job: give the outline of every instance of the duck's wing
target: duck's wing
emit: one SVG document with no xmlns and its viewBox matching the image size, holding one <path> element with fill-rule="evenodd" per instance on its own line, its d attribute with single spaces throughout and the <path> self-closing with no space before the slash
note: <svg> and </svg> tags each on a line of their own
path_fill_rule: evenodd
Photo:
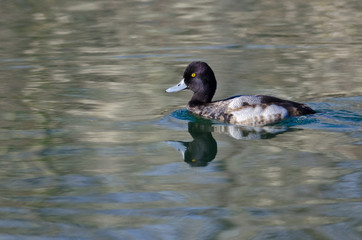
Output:
<svg viewBox="0 0 362 240">
<path fill-rule="evenodd" d="M 228 105 L 228 109 L 231 110 L 233 110 L 248 107 L 258 105 L 262 103 L 262 102 L 259 96 L 249 95 L 238 95 L 240 96 L 235 96 L 221 101 L 219 102 L 224 102 Z M 214 102 L 217 103 L 218 101 Z"/>
<path fill-rule="evenodd" d="M 261 95 L 257 95 L 260 99 L 262 104 L 275 104 L 279 106 L 283 107 L 288 110 L 289 115 L 294 116 L 298 116 L 312 114 L 316 113 L 315 111 L 308 106 L 304 104 L 278 98 L 270 96 Z"/>
</svg>

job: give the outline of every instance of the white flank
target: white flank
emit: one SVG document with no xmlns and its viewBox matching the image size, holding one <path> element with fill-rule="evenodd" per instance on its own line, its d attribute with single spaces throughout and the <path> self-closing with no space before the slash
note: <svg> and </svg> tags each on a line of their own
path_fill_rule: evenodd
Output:
<svg viewBox="0 0 362 240">
<path fill-rule="evenodd" d="M 278 121 L 288 116 L 288 112 L 285 108 L 275 105 L 270 105 L 263 109 L 261 106 L 257 105 L 254 107 L 245 107 L 241 109 L 236 111 L 232 111 L 232 113 L 235 119 L 236 123 L 256 126 L 261 125 L 272 123 L 276 121 Z"/>
</svg>

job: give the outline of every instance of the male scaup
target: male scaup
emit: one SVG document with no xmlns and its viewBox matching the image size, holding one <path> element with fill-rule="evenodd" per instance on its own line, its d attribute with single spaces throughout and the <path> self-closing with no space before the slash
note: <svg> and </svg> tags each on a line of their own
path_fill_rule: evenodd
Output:
<svg viewBox="0 0 362 240">
<path fill-rule="evenodd" d="M 258 95 L 243 95 L 231 97 L 224 100 L 212 101 L 217 85 L 214 73 L 207 63 L 198 61 L 196 62 L 191 62 L 184 71 L 183 78 L 178 84 L 167 89 L 166 92 L 176 92 L 185 89 L 189 89 L 194 92 L 192 97 L 188 104 L 187 109 L 194 114 L 207 118 L 214 119 L 225 122 L 234 124 L 238 124 L 246 126 L 262 126 L 280 121 L 290 116 L 298 116 L 316 113 L 313 109 L 303 104 L 291 101 L 285 100 L 270 96 Z"/>
</svg>

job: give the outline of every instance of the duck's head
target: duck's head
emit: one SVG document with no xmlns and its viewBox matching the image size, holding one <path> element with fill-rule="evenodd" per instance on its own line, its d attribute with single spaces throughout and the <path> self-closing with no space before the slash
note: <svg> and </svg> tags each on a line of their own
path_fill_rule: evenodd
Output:
<svg viewBox="0 0 362 240">
<path fill-rule="evenodd" d="M 184 89 L 189 89 L 194 92 L 194 93 L 188 105 L 199 105 L 203 104 L 210 103 L 214 94 L 216 90 L 217 85 L 214 73 L 208 64 L 204 62 L 196 61 L 198 62 L 191 62 L 184 71 L 183 78 L 178 84 L 174 86 L 167 89 L 166 92 L 175 92 L 180 91 Z"/>
</svg>

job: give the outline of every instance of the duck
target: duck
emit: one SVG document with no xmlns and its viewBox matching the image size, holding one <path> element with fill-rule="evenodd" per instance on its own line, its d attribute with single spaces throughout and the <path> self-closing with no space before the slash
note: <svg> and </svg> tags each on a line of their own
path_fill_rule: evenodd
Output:
<svg viewBox="0 0 362 240">
<path fill-rule="evenodd" d="M 186 89 L 192 90 L 193 94 L 187 106 L 187 110 L 193 114 L 204 118 L 216 120 L 221 122 L 245 126 L 258 127 L 277 123 L 289 117 L 307 115 L 317 113 L 311 108 L 304 104 L 271 96 L 263 95 L 238 95 L 221 100 L 211 101 L 216 91 L 217 83 L 214 72 L 206 62 L 198 61 L 194 61 L 187 66 L 184 72 L 182 80 L 176 85 L 166 89 L 166 92 L 177 92 Z"/>
</svg>

